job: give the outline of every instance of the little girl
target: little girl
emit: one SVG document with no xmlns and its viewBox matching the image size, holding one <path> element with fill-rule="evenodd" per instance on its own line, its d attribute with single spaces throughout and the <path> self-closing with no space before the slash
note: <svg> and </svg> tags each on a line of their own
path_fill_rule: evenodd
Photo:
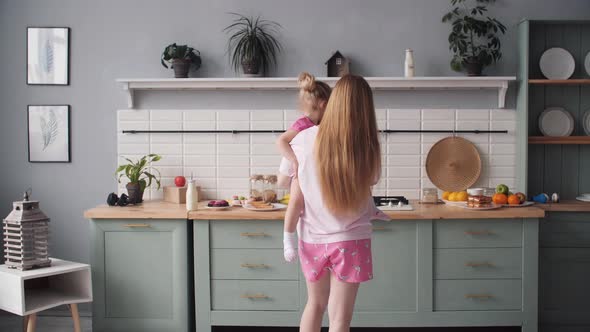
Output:
<svg viewBox="0 0 590 332">
<path fill-rule="evenodd" d="M 289 129 L 278 138 L 277 143 L 278 148 L 283 157 L 279 171 L 279 179 L 278 183 L 280 187 L 286 188 L 290 187 L 290 198 L 285 217 L 284 230 L 284 256 L 286 261 L 290 262 L 294 260 L 296 256 L 296 238 L 295 233 L 298 221 L 303 205 L 303 197 L 297 180 L 298 164 L 297 159 L 290 145 L 294 137 L 301 131 L 319 124 L 323 116 L 331 91 L 330 87 L 325 83 L 320 81 L 316 81 L 314 76 L 308 73 L 304 72 L 299 75 L 298 83 L 300 88 L 299 98 L 300 108 L 304 115 L 294 122 Z"/>
</svg>

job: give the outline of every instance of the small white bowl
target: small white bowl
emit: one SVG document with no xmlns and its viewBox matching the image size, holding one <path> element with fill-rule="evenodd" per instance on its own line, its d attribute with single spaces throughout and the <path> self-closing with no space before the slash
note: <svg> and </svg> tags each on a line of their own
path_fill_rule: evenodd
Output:
<svg viewBox="0 0 590 332">
<path fill-rule="evenodd" d="M 590 193 L 583 193 L 585 194 L 581 194 L 580 196 L 587 199 L 590 199 Z"/>
<path fill-rule="evenodd" d="M 482 196 L 484 193 L 484 189 L 482 188 L 469 188 L 468 190 L 467 188 L 467 193 L 471 196 Z"/>
</svg>

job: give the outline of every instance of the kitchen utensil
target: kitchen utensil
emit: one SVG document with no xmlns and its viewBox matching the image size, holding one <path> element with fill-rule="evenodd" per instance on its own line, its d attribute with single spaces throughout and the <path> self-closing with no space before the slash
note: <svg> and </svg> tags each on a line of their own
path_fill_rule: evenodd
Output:
<svg viewBox="0 0 590 332">
<path fill-rule="evenodd" d="M 590 77 L 590 52 L 588 52 L 585 58 L 584 64 L 586 72 Z"/>
<path fill-rule="evenodd" d="M 425 166 L 428 177 L 433 184 L 439 188 L 446 191 L 462 191 L 476 183 L 481 174 L 482 166 L 480 155 L 475 145 L 466 139 L 461 137 L 447 137 L 434 144 L 428 153 Z"/>
<path fill-rule="evenodd" d="M 536 203 L 531 201 L 527 201 L 523 203 L 518 205 L 514 205 L 506 204 L 502 206 L 513 208 L 517 208 L 531 206 L 535 204 Z"/>
<path fill-rule="evenodd" d="M 275 211 L 284 209 L 288 206 L 287 205 L 279 203 L 272 203 L 272 208 L 268 208 L 260 209 L 262 208 L 257 208 L 249 204 L 243 205 L 243 208 L 248 210 L 264 212 L 271 211 Z"/>
<path fill-rule="evenodd" d="M 542 73 L 548 79 L 569 79 L 575 71 L 575 61 L 573 56 L 566 50 L 562 48 L 550 48 L 543 53 L 540 59 L 539 65 Z"/>
<path fill-rule="evenodd" d="M 483 207 L 470 207 L 466 205 L 460 206 L 459 207 L 469 210 L 479 211 L 492 210 L 502 208 L 502 205 L 494 204 L 491 205 Z"/>
<path fill-rule="evenodd" d="M 590 202 L 590 197 L 584 196 L 579 196 L 575 198 L 577 199 L 576 200 L 582 201 L 585 202 Z"/>
<path fill-rule="evenodd" d="M 541 132 L 544 136 L 561 137 L 566 136 L 570 136 L 574 129 L 574 119 L 572 115 L 564 109 L 560 107 L 551 107 L 544 110 L 539 117 L 539 128 Z"/>
<path fill-rule="evenodd" d="M 582 122 L 583 129 L 586 135 L 590 136 L 590 109 L 587 109 L 585 113 Z"/>
</svg>

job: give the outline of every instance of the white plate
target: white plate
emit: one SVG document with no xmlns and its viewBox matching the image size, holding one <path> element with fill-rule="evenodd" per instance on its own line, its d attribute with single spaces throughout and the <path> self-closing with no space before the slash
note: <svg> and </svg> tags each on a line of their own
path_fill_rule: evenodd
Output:
<svg viewBox="0 0 590 332">
<path fill-rule="evenodd" d="M 465 201 L 452 201 L 444 200 L 443 198 L 443 202 L 448 205 L 455 206 L 463 206 L 467 204 L 467 202 Z"/>
<path fill-rule="evenodd" d="M 481 210 L 481 211 L 488 210 L 492 210 L 502 208 L 502 205 L 492 204 L 491 206 L 485 207 L 476 208 L 474 207 L 470 207 L 466 205 L 460 207 L 468 210 L 472 210 L 476 211 Z"/>
<path fill-rule="evenodd" d="M 539 63 L 541 71 L 547 79 L 569 79 L 573 74 L 575 70 L 575 61 L 573 56 L 566 50 L 562 48 L 550 48 L 543 53 Z"/>
<path fill-rule="evenodd" d="M 589 109 L 587 110 L 586 110 L 582 123 L 584 131 L 586 135 L 590 136 L 590 109 Z"/>
<path fill-rule="evenodd" d="M 552 107 L 544 110 L 539 117 L 539 128 L 541 132 L 544 136 L 558 137 L 569 136 L 571 135 L 574 129 L 574 119 L 572 115 L 564 109 L 559 107 Z"/>
<path fill-rule="evenodd" d="M 585 202 L 590 202 L 590 198 L 586 196 L 580 196 L 576 197 L 576 201 L 577 200 Z"/>
<path fill-rule="evenodd" d="M 231 206 L 217 207 L 212 207 L 206 206 L 206 209 L 217 211 L 219 211 L 226 210 L 231 208 Z"/>
<path fill-rule="evenodd" d="M 273 208 L 263 209 L 255 208 L 255 207 L 249 204 L 244 205 L 243 208 L 248 210 L 264 212 L 271 211 L 281 210 L 286 208 L 288 206 L 287 205 L 279 203 L 272 203 Z"/>
<path fill-rule="evenodd" d="M 531 206 L 535 204 L 536 203 L 531 201 L 527 201 L 521 204 L 517 205 L 504 204 L 503 206 L 513 208 L 518 208 L 522 207 Z"/>
<path fill-rule="evenodd" d="M 590 52 L 586 55 L 584 63 L 585 69 L 588 75 L 590 76 Z"/>
</svg>

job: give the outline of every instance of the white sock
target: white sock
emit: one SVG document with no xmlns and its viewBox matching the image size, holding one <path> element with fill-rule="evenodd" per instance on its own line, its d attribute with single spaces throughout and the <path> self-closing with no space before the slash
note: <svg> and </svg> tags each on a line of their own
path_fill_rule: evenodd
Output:
<svg viewBox="0 0 590 332">
<path fill-rule="evenodd" d="M 297 256 L 296 243 L 296 234 L 295 232 L 289 233 L 291 232 L 284 232 L 284 237 L 283 241 L 284 247 L 284 257 L 287 262 L 290 262 L 294 261 Z"/>
</svg>

